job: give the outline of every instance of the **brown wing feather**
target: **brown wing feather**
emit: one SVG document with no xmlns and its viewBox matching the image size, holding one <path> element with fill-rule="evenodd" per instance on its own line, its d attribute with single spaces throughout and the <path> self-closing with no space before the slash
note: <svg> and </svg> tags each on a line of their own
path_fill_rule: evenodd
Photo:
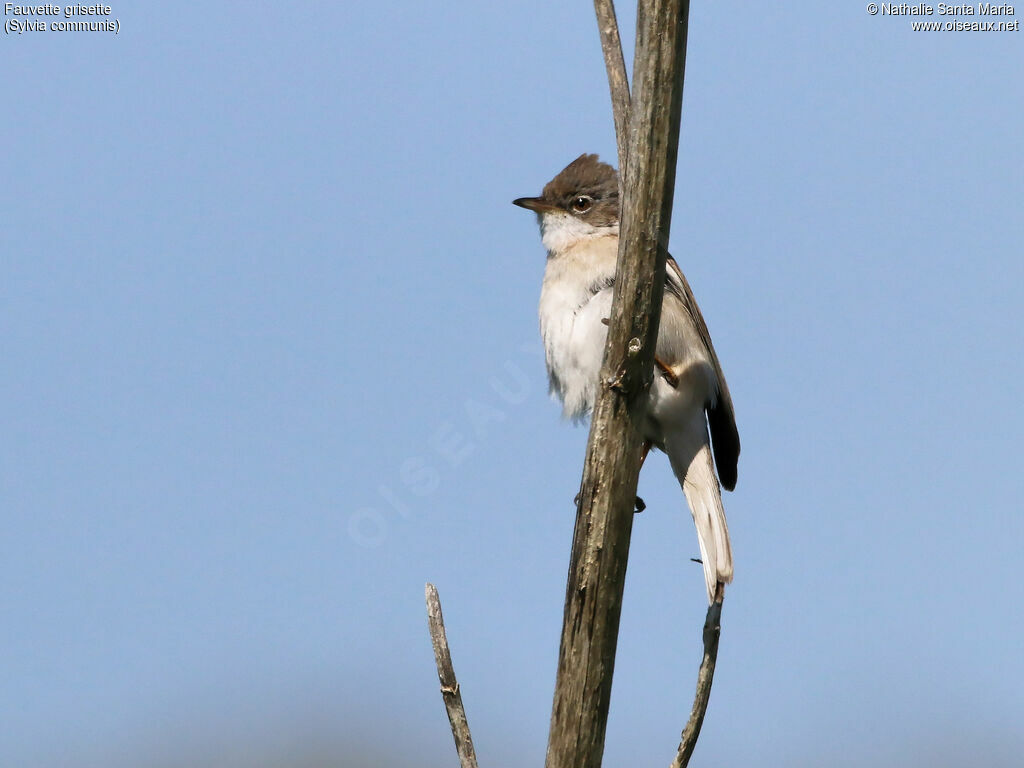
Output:
<svg viewBox="0 0 1024 768">
<path fill-rule="evenodd" d="M 720 481 L 726 490 L 733 490 L 737 480 L 737 471 L 740 443 L 731 396 L 718 358 L 705 322 L 688 282 L 676 261 L 670 255 L 667 260 L 666 290 L 679 299 L 692 320 L 713 364 L 718 390 L 716 401 L 707 405 L 707 413 L 715 461 Z"/>
</svg>

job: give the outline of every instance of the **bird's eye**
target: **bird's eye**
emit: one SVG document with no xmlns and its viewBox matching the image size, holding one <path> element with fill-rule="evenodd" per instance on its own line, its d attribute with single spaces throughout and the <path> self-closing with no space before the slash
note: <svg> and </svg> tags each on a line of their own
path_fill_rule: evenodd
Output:
<svg viewBox="0 0 1024 768">
<path fill-rule="evenodd" d="M 589 210 L 593 204 L 593 200 L 588 196 L 582 195 L 574 198 L 571 205 L 573 211 L 579 213 L 583 213 Z"/>
</svg>

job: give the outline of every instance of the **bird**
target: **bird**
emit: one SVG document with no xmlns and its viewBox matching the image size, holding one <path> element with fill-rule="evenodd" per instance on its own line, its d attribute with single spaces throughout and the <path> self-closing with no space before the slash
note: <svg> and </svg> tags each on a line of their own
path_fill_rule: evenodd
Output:
<svg viewBox="0 0 1024 768">
<path fill-rule="evenodd" d="M 685 276 L 676 261 L 668 255 L 660 325 L 655 352 L 655 374 L 639 422 L 644 443 L 642 460 L 652 447 L 666 453 L 695 522 L 709 605 L 715 601 L 718 588 L 733 579 L 733 556 L 720 488 L 735 489 L 740 445 L 731 395 L 704 319 Z M 541 287 L 539 317 L 550 391 L 562 401 L 564 417 L 580 422 L 590 415 L 596 399 L 614 289 L 619 235 L 620 207 L 617 171 L 594 154 L 582 154 L 555 176 L 537 197 L 518 198 L 512 203 L 536 213 L 547 258 Z"/>
</svg>

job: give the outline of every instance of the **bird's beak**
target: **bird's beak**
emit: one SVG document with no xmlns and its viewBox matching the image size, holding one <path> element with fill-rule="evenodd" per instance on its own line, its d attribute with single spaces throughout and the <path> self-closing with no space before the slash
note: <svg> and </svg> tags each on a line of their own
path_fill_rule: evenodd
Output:
<svg viewBox="0 0 1024 768">
<path fill-rule="evenodd" d="M 534 197 L 519 198 L 513 201 L 514 205 L 539 213 L 552 212 L 556 212 L 561 210 L 559 207 L 546 201 L 542 198 Z"/>
</svg>

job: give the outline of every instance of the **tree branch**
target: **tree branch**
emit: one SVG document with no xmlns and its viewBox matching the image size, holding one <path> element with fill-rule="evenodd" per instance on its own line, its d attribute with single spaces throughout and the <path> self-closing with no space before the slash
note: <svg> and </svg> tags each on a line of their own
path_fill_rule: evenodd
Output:
<svg viewBox="0 0 1024 768">
<path fill-rule="evenodd" d="M 686 768 L 697 742 L 709 701 L 716 664 L 720 633 L 720 624 L 724 593 L 724 585 L 719 582 L 714 601 L 707 611 L 703 634 L 704 654 L 699 670 L 695 697 L 688 722 L 684 728 L 676 757 L 669 768 Z"/>
<path fill-rule="evenodd" d="M 432 640 L 442 695 L 446 708 L 460 761 L 461 768 L 478 768 L 476 757 L 458 683 L 454 671 L 449 648 L 438 594 L 434 585 L 427 582 L 425 591 L 429 628 Z"/>
<path fill-rule="evenodd" d="M 643 412 L 653 373 L 653 357 L 660 319 L 671 214 L 682 97 L 688 3 L 684 0 L 639 0 L 633 103 L 630 112 L 615 293 L 601 375 L 601 386 L 593 412 L 573 540 L 546 768 L 597 768 L 601 765 L 642 444 L 635 417 Z"/>
<path fill-rule="evenodd" d="M 620 187 L 624 177 L 627 158 L 627 149 L 630 106 L 630 93 L 626 68 L 613 0 L 594 0 L 595 9 L 610 90 L 617 144 L 620 179 Z"/>
</svg>

